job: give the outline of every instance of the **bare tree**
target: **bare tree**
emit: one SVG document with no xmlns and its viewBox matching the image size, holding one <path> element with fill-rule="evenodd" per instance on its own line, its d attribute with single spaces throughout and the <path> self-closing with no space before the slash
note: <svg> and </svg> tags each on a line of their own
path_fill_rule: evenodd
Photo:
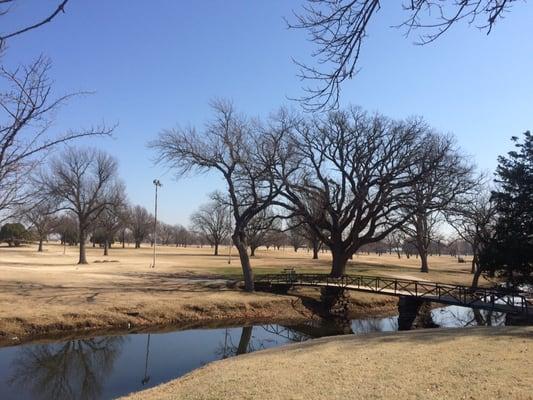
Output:
<svg viewBox="0 0 533 400">
<path fill-rule="evenodd" d="M 52 197 L 60 205 L 60 209 L 67 210 L 77 216 L 80 252 L 78 264 L 87 264 L 85 245 L 89 228 L 107 208 L 117 204 L 121 201 L 124 190 L 122 183 L 117 179 L 117 164 L 114 158 L 106 153 L 95 149 L 84 149 L 68 148 L 60 156 L 53 159 L 48 171 L 43 171 L 40 178 L 40 184 L 43 189 L 43 193 Z"/>
<path fill-rule="evenodd" d="M 214 200 L 200 207 L 190 218 L 193 230 L 201 234 L 214 249 L 214 255 L 217 256 L 218 254 L 219 245 L 227 238 L 231 231 L 230 218 L 228 207 L 220 202 Z"/>
<path fill-rule="evenodd" d="M 254 279 L 247 248 L 246 227 L 252 219 L 266 209 L 281 190 L 272 182 L 271 175 L 273 166 L 277 163 L 278 151 L 283 131 L 265 132 L 261 129 L 256 129 L 245 117 L 238 115 L 230 103 L 223 101 L 213 101 L 212 106 L 215 113 L 214 119 L 207 124 L 201 135 L 194 128 L 166 130 L 161 133 L 156 141 L 152 142 L 150 146 L 157 151 L 160 160 L 176 170 L 178 177 L 190 172 L 216 171 L 222 175 L 227 187 L 229 202 L 232 211 L 234 225 L 232 240 L 239 253 L 245 284 L 245 290 L 254 291 Z"/>
<path fill-rule="evenodd" d="M 273 213 L 269 209 L 265 209 L 251 219 L 247 225 L 245 230 L 247 242 L 250 249 L 250 256 L 255 256 L 255 253 L 258 248 L 267 244 L 271 233 L 273 232 L 280 231 L 279 221 Z"/>
<path fill-rule="evenodd" d="M 53 98 L 51 83 L 48 77 L 50 63 L 45 57 L 40 57 L 29 66 L 16 68 L 13 72 L 0 65 L 0 81 L 4 82 L 6 89 L 0 92 L 0 211 L 2 218 L 9 218 L 10 212 L 23 204 L 31 193 L 25 190 L 25 186 L 28 182 L 29 173 L 49 150 L 55 146 L 78 138 L 96 135 L 108 135 L 113 131 L 104 127 L 83 131 L 58 134 L 50 133 L 53 117 L 61 105 L 77 94 L 72 94 Z"/>
<path fill-rule="evenodd" d="M 153 225 L 153 217 L 144 207 L 137 205 L 130 209 L 130 227 L 135 244 L 135 248 L 140 248 L 141 244 L 149 235 Z"/>
<path fill-rule="evenodd" d="M 130 228 L 131 222 L 131 207 L 126 204 L 121 210 L 119 215 L 120 219 L 119 226 L 120 237 L 120 241 L 122 245 L 122 248 L 125 248 L 126 241 L 130 242 L 131 236 L 131 232 Z"/>
<path fill-rule="evenodd" d="M 69 0 L 62 0 L 52 11 L 51 13 L 39 19 L 35 22 L 18 28 L 13 31 L 4 33 L 0 33 L 0 51 L 4 48 L 6 40 L 25 33 L 38 28 L 50 22 L 60 14 L 65 12 L 65 7 Z M 9 15 L 11 10 L 10 6 L 16 2 L 16 0 L 0 0 L 0 17 L 4 18 Z"/>
<path fill-rule="evenodd" d="M 38 252 L 43 252 L 43 243 L 54 230 L 59 222 L 56 213 L 57 208 L 55 203 L 51 199 L 41 198 L 37 197 L 35 201 L 27 205 L 19 211 L 25 221 L 28 223 L 30 229 L 34 231 L 38 241 Z"/>
<path fill-rule="evenodd" d="M 455 230 L 460 237 L 471 246 L 473 258 L 472 257 L 471 272 L 474 274 L 479 268 L 479 253 L 484 243 L 488 242 L 492 235 L 496 212 L 494 203 L 491 199 L 491 193 L 487 190 L 480 187 L 477 192 L 468 194 L 462 198 L 452 207 L 452 211 L 446 214 L 446 218 L 449 223 Z"/>
<path fill-rule="evenodd" d="M 295 221 L 291 221 L 292 226 L 287 230 L 287 234 L 289 243 L 293 248 L 296 253 L 300 247 L 304 247 L 306 240 L 304 231 L 305 231 L 304 225 Z"/>
<path fill-rule="evenodd" d="M 282 193 L 284 201 L 275 202 L 285 207 L 292 215 L 301 218 L 311 227 L 322 242 L 330 248 L 333 257 L 331 275 L 337 277 L 344 274 L 348 259 L 363 245 L 380 241 L 407 221 L 412 215 L 401 215 L 399 211 L 409 199 L 407 191 L 413 184 L 432 170 L 420 171 L 418 175 L 409 173 L 425 154 L 422 138 L 428 127 L 421 121 L 416 119 L 404 121 L 393 121 L 380 115 L 370 116 L 356 107 L 345 111 L 331 112 L 324 118 L 315 117 L 298 125 L 292 138 L 293 144 L 286 147 L 293 157 L 285 159 L 285 163 L 279 167 L 278 179 L 285 188 Z M 315 213 L 318 208 L 324 213 Z"/>
<path fill-rule="evenodd" d="M 177 248 L 178 247 L 187 247 L 192 241 L 193 240 L 191 232 L 190 232 L 184 227 L 180 225 L 176 225 L 175 228 L 176 229 L 175 233 L 176 235 L 174 239 Z"/>
<path fill-rule="evenodd" d="M 58 220 L 53 233 L 57 234 L 60 238 L 61 244 L 65 245 L 77 245 L 79 236 L 78 229 L 78 224 L 74 216 L 69 213 L 61 213 L 57 218 Z"/>
<path fill-rule="evenodd" d="M 95 222 L 95 225 L 100 232 L 104 248 L 104 256 L 108 256 L 109 249 L 117 233 L 122 226 L 123 220 L 123 215 L 126 209 L 126 201 L 121 193 L 117 193 L 115 199 L 106 206 Z"/>
<path fill-rule="evenodd" d="M 163 222 L 159 223 L 158 221 L 158 239 L 162 245 L 168 245 L 175 244 L 175 240 L 177 233 L 177 227 Z"/>
<path fill-rule="evenodd" d="M 368 34 L 368 28 L 380 9 L 380 0 L 307 0 L 301 13 L 296 13 L 296 23 L 289 23 L 289 27 L 307 30 L 310 36 L 310 40 L 318 47 L 312 55 L 318 60 L 318 67 L 296 62 L 300 69 L 300 78 L 316 83 L 316 86 L 305 87 L 306 94 L 301 100 L 307 109 L 313 111 L 327 107 L 337 108 L 342 84 L 347 79 L 351 79 L 356 73 L 363 43 Z M 471 24 L 481 21 L 477 26 L 490 33 L 495 24 L 518 1 L 514 0 L 411 0 L 400 3 L 407 17 L 396 26 L 405 29 L 406 36 L 417 30 L 423 31 L 416 44 L 423 45 L 437 40 L 455 24 L 464 20 Z"/>
<path fill-rule="evenodd" d="M 401 255 L 405 241 L 406 240 L 405 233 L 400 230 L 399 230 L 391 232 L 386 238 L 389 249 L 390 252 L 394 251 L 399 259 L 401 259 Z"/>
<path fill-rule="evenodd" d="M 318 259 L 319 252 L 322 246 L 322 243 L 320 238 L 317 234 L 314 228 L 307 223 L 306 220 L 297 216 L 293 216 L 295 217 L 289 219 L 290 223 L 296 230 L 299 235 L 306 240 L 313 253 L 312 259 Z M 323 215 L 324 211 L 321 209 L 312 209 L 316 204 L 313 200 L 309 199 L 306 207 L 309 211 L 309 212 L 314 214 L 315 216 L 312 220 L 319 220 Z"/>
<path fill-rule="evenodd" d="M 424 137 L 424 143 L 426 150 L 426 157 L 418 159 L 418 163 L 413 165 L 409 173 L 419 177 L 425 171 L 429 171 L 421 178 L 413 181 L 408 191 L 409 201 L 404 210 L 410 217 L 401 228 L 405 233 L 411 237 L 420 257 L 421 267 L 421 272 L 429 273 L 428 257 L 429 249 L 436 236 L 439 224 L 442 220 L 444 215 L 451 207 L 452 203 L 471 190 L 476 184 L 473 174 L 473 167 L 459 151 L 455 146 L 453 137 L 430 133 Z"/>
</svg>

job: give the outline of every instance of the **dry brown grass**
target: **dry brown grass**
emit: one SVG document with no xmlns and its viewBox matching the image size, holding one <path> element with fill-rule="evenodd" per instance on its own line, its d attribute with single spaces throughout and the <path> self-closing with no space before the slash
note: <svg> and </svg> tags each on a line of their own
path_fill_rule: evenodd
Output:
<svg viewBox="0 0 533 400">
<path fill-rule="evenodd" d="M 151 389 L 133 394 L 127 399 L 175 399 L 186 400 L 231 399 L 235 400 L 254 399 L 276 400 L 295 399 L 310 400 L 337 399 L 533 399 L 533 353 L 533 327 L 507 327 L 503 328 L 475 328 L 459 330 L 433 330 L 326 338 L 245 355 L 212 363 L 181 378 Z"/>
<path fill-rule="evenodd" d="M 290 296 L 278 296 L 262 293 L 249 294 L 228 286 L 225 278 L 240 276 L 240 269 L 237 258 L 228 266 L 227 255 L 215 257 L 209 248 L 185 248 L 163 247 L 158 250 L 157 268 L 149 268 L 152 253 L 150 248 L 112 248 L 108 257 L 104 257 L 100 248 L 88 248 L 89 265 L 77 266 L 77 247 L 67 248 L 66 255 L 58 244 L 47 244 L 43 253 L 37 253 L 35 247 L 14 248 L 0 247 L 0 344 L 8 342 L 15 336 L 21 339 L 36 335 L 75 330 L 138 327 L 180 323 L 186 321 L 250 318 L 259 319 L 275 318 L 280 319 L 309 318 L 310 314 L 297 298 Z M 355 257 L 348 268 L 348 273 L 362 273 L 372 275 L 384 275 L 461 283 L 468 283 L 471 279 L 468 264 L 457 264 L 454 258 L 447 256 L 430 258 L 432 270 L 429 274 L 418 273 L 418 262 L 415 258 L 398 260 L 395 256 L 361 256 Z M 305 272 L 328 272 L 329 253 L 321 253 L 321 260 L 311 260 L 309 253 L 301 250 L 297 253 L 290 251 L 259 250 L 252 262 L 256 273 L 275 272 L 289 266 Z M 374 305 L 394 307 L 390 299 L 378 295 L 358 294 L 353 296 L 357 304 L 365 309 Z M 222 253 L 227 253 L 228 249 L 222 249 Z"/>
</svg>

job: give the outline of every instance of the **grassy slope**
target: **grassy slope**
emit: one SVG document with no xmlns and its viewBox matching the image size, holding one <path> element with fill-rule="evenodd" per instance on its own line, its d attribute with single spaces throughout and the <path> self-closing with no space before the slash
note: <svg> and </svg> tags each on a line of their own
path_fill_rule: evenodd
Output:
<svg viewBox="0 0 533 400">
<path fill-rule="evenodd" d="M 190 400 L 231 398 L 235 400 L 254 399 L 276 400 L 289 399 L 313 400 L 326 399 L 533 399 L 533 327 L 508 327 L 504 328 L 474 328 L 458 330 L 432 330 L 325 338 L 214 362 L 177 380 L 130 396 L 129 400 L 173 399 Z"/>
</svg>

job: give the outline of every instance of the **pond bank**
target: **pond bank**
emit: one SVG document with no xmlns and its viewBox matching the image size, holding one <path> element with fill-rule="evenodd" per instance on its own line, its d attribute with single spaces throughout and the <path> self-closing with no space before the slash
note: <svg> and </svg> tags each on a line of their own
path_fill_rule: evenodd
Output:
<svg viewBox="0 0 533 400">
<path fill-rule="evenodd" d="M 73 301 L 70 305 L 65 297 L 59 300 L 47 299 L 46 304 L 38 303 L 37 299 L 26 299 L 27 305 L 23 308 L 19 303 L 0 317 L 0 346 L 14 345 L 37 340 L 94 336 L 104 333 L 119 334 L 132 331 L 190 329 L 198 326 L 240 324 L 245 320 L 249 323 L 275 321 L 294 322 L 316 318 L 315 310 L 319 292 L 313 289 L 298 290 L 286 295 L 277 295 L 259 292 L 249 293 L 239 290 L 229 290 L 225 288 L 200 287 L 196 286 L 187 291 L 185 286 L 178 290 L 159 292 L 150 297 L 144 293 L 140 299 L 133 294 L 128 298 L 116 298 L 106 299 L 102 294 L 98 301 Z M 362 315 L 390 315 L 397 311 L 397 299 L 386 296 L 359 293 L 350 295 L 349 312 L 351 317 Z"/>
<path fill-rule="evenodd" d="M 533 327 L 478 327 L 465 329 L 444 329 L 330 337 L 258 352 L 215 362 L 171 382 L 128 396 L 129 400 L 152 399 L 219 399 L 223 398 L 242 399 L 303 399 L 308 400 L 328 398 L 419 399 L 465 398 L 474 399 L 498 398 L 521 399 L 532 399 L 533 376 L 530 372 L 533 365 Z"/>
</svg>

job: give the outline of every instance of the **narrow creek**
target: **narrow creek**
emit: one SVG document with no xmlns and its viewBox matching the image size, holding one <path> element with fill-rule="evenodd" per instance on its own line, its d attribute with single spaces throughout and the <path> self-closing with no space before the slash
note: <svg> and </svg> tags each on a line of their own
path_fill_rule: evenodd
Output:
<svg viewBox="0 0 533 400">
<path fill-rule="evenodd" d="M 5 400 L 16 399 L 109 399 L 158 385 L 183 375 L 210 362 L 246 353 L 319 337 L 353 333 L 357 334 L 398 330 L 398 316 L 394 317 L 357 319 L 343 322 L 310 322 L 292 326 L 273 324 L 210 329 L 197 329 L 177 331 L 167 333 L 131 334 L 120 336 L 102 336 L 86 339 L 64 341 L 48 344 L 27 344 L 0 349 L 0 398 Z M 464 327 L 478 325 L 505 325 L 505 314 L 471 310 L 463 307 L 450 306 L 429 310 L 431 323 L 441 327 Z"/>
</svg>

